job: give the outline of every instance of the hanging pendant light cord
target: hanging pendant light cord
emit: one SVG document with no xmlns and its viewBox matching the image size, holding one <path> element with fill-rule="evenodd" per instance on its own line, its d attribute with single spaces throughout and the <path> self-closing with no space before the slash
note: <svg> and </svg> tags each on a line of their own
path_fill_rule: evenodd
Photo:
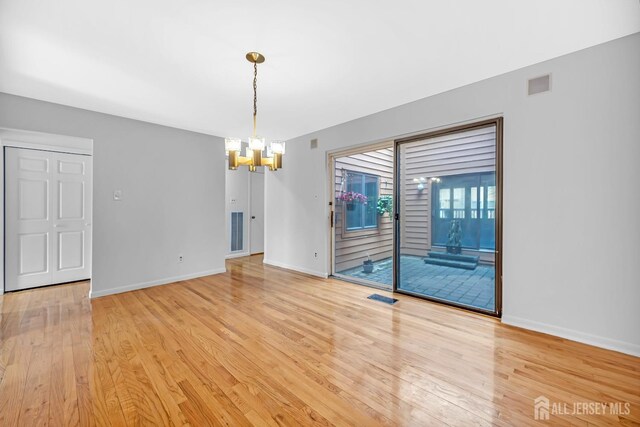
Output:
<svg viewBox="0 0 640 427">
<path fill-rule="evenodd" d="M 257 111 L 257 63 L 254 62 L 254 78 L 253 82 L 254 98 L 253 103 L 254 101 L 253 125 L 253 137 L 256 137 L 256 133 Z"/>
</svg>

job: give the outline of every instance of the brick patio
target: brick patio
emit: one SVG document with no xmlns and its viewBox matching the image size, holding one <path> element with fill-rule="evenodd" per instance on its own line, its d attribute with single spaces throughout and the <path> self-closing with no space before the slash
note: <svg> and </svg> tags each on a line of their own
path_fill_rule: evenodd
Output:
<svg viewBox="0 0 640 427">
<path fill-rule="evenodd" d="M 422 257 L 402 255 L 400 268 L 401 276 L 398 288 L 407 291 L 425 295 L 474 307 L 493 311 L 495 304 L 494 296 L 495 276 L 495 270 L 493 266 L 480 265 L 474 270 L 467 270 L 449 267 L 425 264 Z M 339 274 L 355 278 L 364 279 L 391 287 L 393 270 L 391 257 L 374 263 L 374 271 L 368 274 L 363 272 L 361 266 L 339 272 Z"/>
</svg>

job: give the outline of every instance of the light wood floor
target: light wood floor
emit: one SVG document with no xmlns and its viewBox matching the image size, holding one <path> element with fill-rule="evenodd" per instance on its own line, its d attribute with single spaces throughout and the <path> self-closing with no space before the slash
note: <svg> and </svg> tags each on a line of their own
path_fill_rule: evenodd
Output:
<svg viewBox="0 0 640 427">
<path fill-rule="evenodd" d="M 261 265 L 261 257 L 230 260 L 225 274 L 89 300 L 87 283 L 58 286 L 0 296 L 0 425 L 186 425 L 383 425 L 533 425 L 533 399 L 543 394 L 553 402 L 629 402 L 631 415 L 604 415 L 552 416 L 549 425 L 640 424 L 640 359 L 506 326 L 490 318 L 403 296 L 394 307 L 366 299 L 372 289 L 334 280 L 323 280 Z"/>
</svg>

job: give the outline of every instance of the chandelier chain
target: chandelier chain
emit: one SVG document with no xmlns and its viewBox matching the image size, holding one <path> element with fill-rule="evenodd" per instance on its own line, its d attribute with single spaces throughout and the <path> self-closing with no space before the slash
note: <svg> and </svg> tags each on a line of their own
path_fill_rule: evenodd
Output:
<svg viewBox="0 0 640 427">
<path fill-rule="evenodd" d="M 254 95 L 254 116 L 257 115 L 257 63 L 254 63 L 254 79 L 253 83 Z"/>
<path fill-rule="evenodd" d="M 255 134 L 256 128 L 255 130 L 256 125 L 257 107 L 257 63 L 254 63 L 254 78 L 253 82 L 254 98 L 253 100 L 254 104 L 254 136 Z"/>
</svg>

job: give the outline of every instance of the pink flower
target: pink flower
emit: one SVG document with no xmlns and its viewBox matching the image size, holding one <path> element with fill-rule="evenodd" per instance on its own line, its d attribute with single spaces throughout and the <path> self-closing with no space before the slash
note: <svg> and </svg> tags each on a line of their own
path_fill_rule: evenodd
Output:
<svg viewBox="0 0 640 427">
<path fill-rule="evenodd" d="M 357 203 L 366 204 L 367 202 L 367 197 L 364 195 L 360 193 L 354 192 L 344 192 L 346 193 L 342 193 L 339 197 L 339 200 L 349 203 Z"/>
</svg>

